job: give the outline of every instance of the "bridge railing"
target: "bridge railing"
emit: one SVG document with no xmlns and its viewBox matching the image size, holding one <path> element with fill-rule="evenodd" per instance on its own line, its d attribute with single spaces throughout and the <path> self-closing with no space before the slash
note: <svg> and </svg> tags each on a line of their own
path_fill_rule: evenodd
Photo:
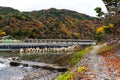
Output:
<svg viewBox="0 0 120 80">
<path fill-rule="evenodd" d="M 88 40 L 74 39 L 28 39 L 26 40 L 25 41 L 25 42 L 29 42 L 38 43 L 66 43 L 64 44 L 69 43 L 71 43 L 69 44 L 76 42 L 77 43 L 81 42 L 86 43 L 84 42 L 91 43 L 95 42 L 96 43 L 98 41 L 94 40 Z"/>
</svg>

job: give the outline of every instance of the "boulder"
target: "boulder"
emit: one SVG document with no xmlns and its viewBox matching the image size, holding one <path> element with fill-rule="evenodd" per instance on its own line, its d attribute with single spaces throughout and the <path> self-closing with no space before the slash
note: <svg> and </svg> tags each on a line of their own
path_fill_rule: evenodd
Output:
<svg viewBox="0 0 120 80">
<path fill-rule="evenodd" d="M 21 64 L 18 62 L 10 62 L 10 66 L 19 66 Z"/>
</svg>

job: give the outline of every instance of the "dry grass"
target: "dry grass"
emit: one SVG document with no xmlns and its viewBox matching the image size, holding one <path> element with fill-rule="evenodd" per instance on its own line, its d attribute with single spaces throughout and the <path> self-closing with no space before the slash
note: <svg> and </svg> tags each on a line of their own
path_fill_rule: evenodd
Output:
<svg viewBox="0 0 120 80">
<path fill-rule="evenodd" d="M 106 52 L 107 51 L 111 50 L 115 48 L 120 44 L 118 43 L 113 43 L 109 44 L 101 48 L 97 51 L 97 54 L 102 54 Z"/>
</svg>

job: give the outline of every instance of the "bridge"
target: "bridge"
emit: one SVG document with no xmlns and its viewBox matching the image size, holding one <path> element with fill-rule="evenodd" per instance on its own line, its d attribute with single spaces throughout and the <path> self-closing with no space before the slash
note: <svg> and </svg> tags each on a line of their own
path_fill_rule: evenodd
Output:
<svg viewBox="0 0 120 80">
<path fill-rule="evenodd" d="M 69 45 L 67 44 L 76 45 L 93 45 L 91 44 L 95 45 L 96 44 L 96 40 L 88 40 L 74 39 L 27 39 L 23 41 L 26 41 L 24 42 L 37 43 L 44 43 L 57 44 L 64 44 Z"/>
<path fill-rule="evenodd" d="M 51 48 L 58 48 L 71 46 L 86 45 L 95 45 L 96 43 L 96 41 L 94 40 L 87 40 L 73 39 L 27 39 L 29 40 L 24 40 L 24 42 L 4 42 L 0 43 L 0 50 L 12 50 L 10 49 L 15 50 L 13 49 L 18 50 L 21 48 L 25 48 L 23 49 L 28 48 L 46 48 L 44 47 Z"/>
</svg>

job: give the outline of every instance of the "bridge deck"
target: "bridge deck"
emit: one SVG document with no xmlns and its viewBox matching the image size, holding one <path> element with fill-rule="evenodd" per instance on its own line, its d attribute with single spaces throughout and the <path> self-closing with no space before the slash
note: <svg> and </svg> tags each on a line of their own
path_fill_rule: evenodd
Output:
<svg viewBox="0 0 120 80">
<path fill-rule="evenodd" d="M 57 48 L 62 47 L 73 46 L 73 45 L 77 46 L 75 45 L 89 45 L 96 44 L 96 41 L 92 40 L 91 41 L 85 40 L 86 41 L 81 40 L 83 41 L 79 40 L 74 39 L 76 40 L 67 39 L 69 40 L 64 39 L 66 40 L 60 39 L 61 40 L 57 39 L 58 40 L 50 39 L 51 40 L 45 39 L 41 39 L 43 40 L 36 41 L 36 40 L 32 42 L 27 41 L 29 42 L 23 42 L 9 43 L 0 43 L 0 49 L 4 49 L 2 50 L 7 49 L 13 49 L 28 48 L 38 48 L 36 47 L 42 48 L 46 48 L 44 47 L 50 48 L 59 47 Z"/>
</svg>

